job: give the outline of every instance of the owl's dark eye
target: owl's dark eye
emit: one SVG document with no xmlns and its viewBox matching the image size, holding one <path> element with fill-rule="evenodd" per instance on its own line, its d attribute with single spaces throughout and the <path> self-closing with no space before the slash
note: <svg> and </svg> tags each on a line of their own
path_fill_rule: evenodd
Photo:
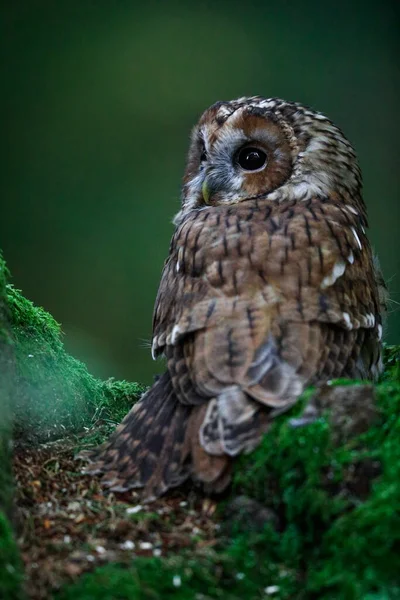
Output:
<svg viewBox="0 0 400 600">
<path fill-rule="evenodd" d="M 267 161 L 267 156 L 265 152 L 259 148 L 247 146 L 238 151 L 237 157 L 237 161 L 241 168 L 248 171 L 252 171 L 259 170 L 264 167 Z"/>
</svg>

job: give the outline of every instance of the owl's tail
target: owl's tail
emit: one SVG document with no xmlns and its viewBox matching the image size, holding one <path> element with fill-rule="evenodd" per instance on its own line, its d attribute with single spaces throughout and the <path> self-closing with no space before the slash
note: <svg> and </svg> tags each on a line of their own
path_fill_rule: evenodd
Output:
<svg viewBox="0 0 400 600">
<path fill-rule="evenodd" d="M 125 491 L 136 488 L 143 488 L 143 501 L 150 501 L 162 494 L 170 488 L 178 486 L 190 476 L 194 474 L 215 492 L 224 489 L 229 482 L 230 462 L 227 457 L 211 456 L 202 449 L 199 442 L 199 429 L 204 417 L 206 405 L 195 407 L 181 404 L 176 397 L 173 390 L 168 371 L 161 377 L 131 410 L 106 443 L 93 451 L 83 452 L 77 457 L 90 462 L 84 470 L 85 474 L 102 474 L 102 484 L 112 491 Z"/>
</svg>

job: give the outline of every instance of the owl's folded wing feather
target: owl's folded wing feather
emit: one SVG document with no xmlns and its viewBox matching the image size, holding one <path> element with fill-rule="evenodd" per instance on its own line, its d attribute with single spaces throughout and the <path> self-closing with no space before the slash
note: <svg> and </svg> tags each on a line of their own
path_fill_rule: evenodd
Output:
<svg viewBox="0 0 400 600">
<path fill-rule="evenodd" d="M 176 233 L 169 260 L 166 265 L 154 315 L 154 349 L 165 352 L 174 389 L 180 401 L 186 404 L 201 404 L 208 401 L 200 431 L 201 446 L 216 456 L 249 451 L 257 444 L 270 419 L 263 418 L 286 409 L 298 398 L 306 384 L 338 377 L 374 378 L 380 370 L 381 315 L 370 247 L 365 235 L 363 217 L 333 200 L 317 200 L 312 202 L 270 207 L 267 202 L 257 201 L 244 202 L 233 212 L 226 206 L 195 212 Z"/>
<path fill-rule="evenodd" d="M 182 347 L 188 369 L 195 360 L 196 368 L 191 371 L 199 392 L 209 398 L 219 390 L 216 381 L 222 386 L 241 381 L 249 388 L 267 373 L 266 364 L 276 365 L 277 356 L 283 358 L 307 379 L 342 376 L 372 376 L 379 359 L 372 350 L 372 363 L 356 368 L 351 357 L 368 340 L 378 348 L 381 331 L 381 318 L 370 248 L 363 229 L 363 218 L 332 200 L 322 203 L 319 199 L 314 202 L 292 204 L 291 208 L 277 205 L 272 213 L 267 203 L 244 202 L 233 215 L 227 206 L 195 212 L 176 233 L 170 257 L 166 265 L 155 309 L 153 346 L 156 353 L 165 350 L 168 357 L 176 356 L 171 347 Z M 332 346 L 331 358 L 323 349 Z M 202 378 L 201 372 L 206 371 L 211 377 Z"/>
</svg>

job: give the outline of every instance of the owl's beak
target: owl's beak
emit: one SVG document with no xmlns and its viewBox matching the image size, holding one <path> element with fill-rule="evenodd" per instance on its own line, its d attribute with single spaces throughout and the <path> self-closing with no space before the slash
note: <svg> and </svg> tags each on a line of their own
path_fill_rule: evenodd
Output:
<svg viewBox="0 0 400 600">
<path fill-rule="evenodd" d="M 210 190 L 208 184 L 207 179 L 204 179 L 202 186 L 202 193 L 204 201 L 206 204 L 210 204 L 209 199 L 210 201 Z"/>
</svg>

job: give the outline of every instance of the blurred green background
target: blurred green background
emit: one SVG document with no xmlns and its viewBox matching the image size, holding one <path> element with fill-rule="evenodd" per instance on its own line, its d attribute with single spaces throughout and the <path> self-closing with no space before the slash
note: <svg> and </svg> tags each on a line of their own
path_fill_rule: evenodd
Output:
<svg viewBox="0 0 400 600">
<path fill-rule="evenodd" d="M 400 343 L 400 315 L 396 307 L 400 298 L 399 117 L 398 9 L 395 2 L 235 2 L 195 2 L 71 1 L 43 2 L 30 0 L 4 3 L 1 36 L 3 63 L 2 91 L 5 155 L 2 164 L 2 206 L 0 222 L 0 243 L 13 275 L 13 283 L 35 302 L 49 310 L 65 329 L 67 348 L 87 363 L 94 374 L 150 382 L 153 374 L 162 370 L 162 364 L 152 362 L 146 341 L 150 340 L 152 309 L 162 267 L 172 232 L 171 217 L 177 212 L 189 132 L 201 112 L 215 101 L 245 95 L 277 96 L 306 103 L 332 117 L 356 146 L 364 176 L 365 195 L 370 217 L 370 237 L 389 281 L 392 300 L 387 340 Z"/>
</svg>

